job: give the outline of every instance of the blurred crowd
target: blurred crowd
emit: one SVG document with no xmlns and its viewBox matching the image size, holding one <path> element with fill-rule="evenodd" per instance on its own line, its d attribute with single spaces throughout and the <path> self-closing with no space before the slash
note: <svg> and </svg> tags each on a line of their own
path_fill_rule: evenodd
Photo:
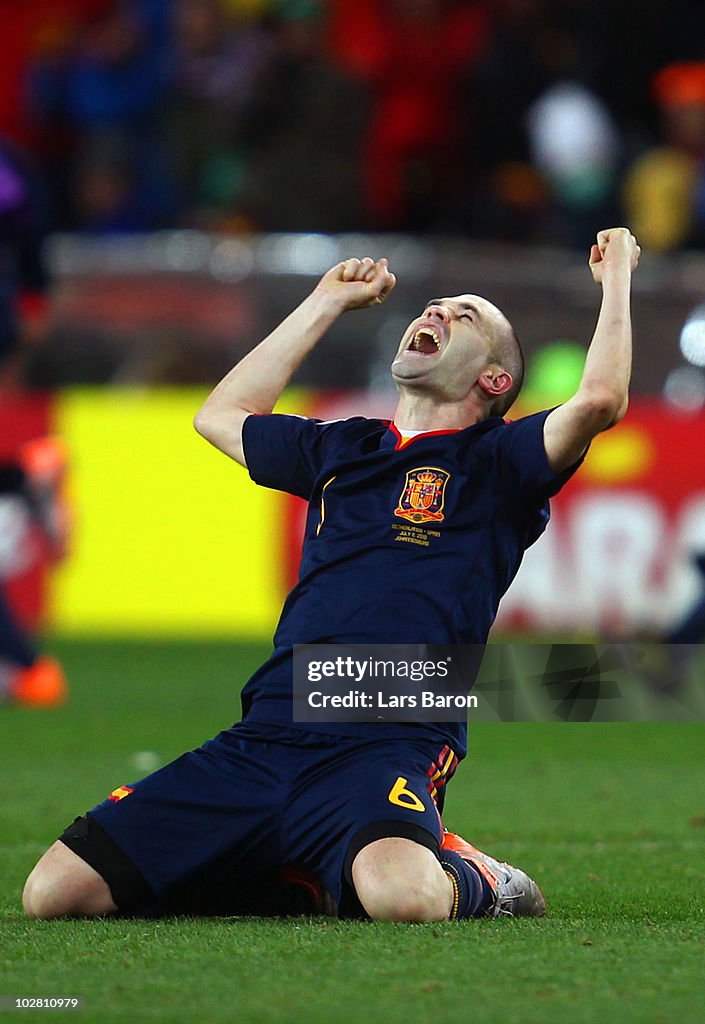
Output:
<svg viewBox="0 0 705 1024">
<path fill-rule="evenodd" d="M 0 74 L 0 218 L 22 206 L 18 194 L 32 195 L 36 227 L 94 233 L 145 231 L 168 226 L 191 226 L 216 231 L 416 231 L 584 246 L 599 224 L 627 220 L 649 249 L 705 246 L 705 22 L 701 0 L 466 0 L 23 0 L 22 5 L 0 0 L 3 52 Z"/>
</svg>

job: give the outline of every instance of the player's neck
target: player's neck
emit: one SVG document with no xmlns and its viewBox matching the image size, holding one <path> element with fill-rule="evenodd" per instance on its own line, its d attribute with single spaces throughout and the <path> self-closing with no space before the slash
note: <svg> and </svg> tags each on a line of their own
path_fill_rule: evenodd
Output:
<svg viewBox="0 0 705 1024">
<path fill-rule="evenodd" d="M 467 399 L 461 403 L 440 403 L 431 396 L 425 395 L 402 393 L 394 415 L 394 423 L 398 429 L 413 431 L 429 431 L 463 429 L 478 422 L 486 417 L 486 410 L 478 408 L 475 403 Z"/>
</svg>

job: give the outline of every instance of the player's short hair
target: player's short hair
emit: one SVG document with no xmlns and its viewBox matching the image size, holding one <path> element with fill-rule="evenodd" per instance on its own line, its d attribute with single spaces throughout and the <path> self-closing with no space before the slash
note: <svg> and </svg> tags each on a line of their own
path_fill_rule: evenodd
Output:
<svg viewBox="0 0 705 1024">
<path fill-rule="evenodd" d="M 512 384 L 509 390 L 494 401 L 490 409 L 490 416 L 504 416 L 517 398 L 523 384 L 525 365 L 524 357 L 520 342 L 511 324 L 507 321 L 506 330 L 493 340 L 490 361 L 499 364 L 512 378 Z"/>
</svg>

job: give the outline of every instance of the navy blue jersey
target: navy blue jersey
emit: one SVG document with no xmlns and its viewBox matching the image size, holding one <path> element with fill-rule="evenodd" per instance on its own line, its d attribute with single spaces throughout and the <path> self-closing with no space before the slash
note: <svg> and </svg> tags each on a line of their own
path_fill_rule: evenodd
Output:
<svg viewBox="0 0 705 1024">
<path fill-rule="evenodd" d="M 287 597 L 276 632 L 273 657 L 254 675 L 243 692 L 243 709 L 254 720 L 292 724 L 290 651 L 295 643 L 485 643 L 501 598 L 517 572 L 525 550 L 544 530 L 549 518 L 549 501 L 577 467 L 558 475 L 550 468 L 542 440 L 547 411 L 510 423 L 494 416 L 462 430 L 425 432 L 404 443 L 395 427 L 387 421 L 359 418 L 327 422 L 286 415 L 250 415 L 243 425 L 243 444 L 250 475 L 255 482 L 305 498 L 309 504 L 298 583 Z M 404 732 L 410 728 L 433 732 L 462 753 L 465 745 L 464 727 L 432 723 L 416 726 L 388 723 L 383 728 Z M 381 728 L 380 724 L 331 724 L 319 728 L 356 734 Z"/>
</svg>

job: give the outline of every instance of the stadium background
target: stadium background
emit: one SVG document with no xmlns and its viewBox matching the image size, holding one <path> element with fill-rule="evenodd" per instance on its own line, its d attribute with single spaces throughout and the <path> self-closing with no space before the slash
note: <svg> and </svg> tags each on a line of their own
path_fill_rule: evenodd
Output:
<svg viewBox="0 0 705 1024">
<path fill-rule="evenodd" d="M 584 255 L 597 225 L 630 222 L 646 251 L 636 280 L 634 410 L 626 423 L 596 442 L 587 469 L 555 504 L 556 527 L 530 554 L 498 624 L 518 630 L 662 635 L 698 595 L 701 580 L 689 558 L 704 544 L 702 468 L 692 460 L 703 433 L 705 343 L 702 336 L 705 218 L 705 72 L 703 30 L 694 4 L 618 5 L 517 0 L 459 3 L 422 0 L 394 3 L 239 0 L 36 0 L 7 15 L 0 109 L 3 168 L 26 191 L 31 238 L 44 274 L 26 275 L 17 240 L 4 228 L 3 279 L 24 315 L 24 365 L 13 376 L 35 391 L 26 415 L 6 398 L 0 403 L 3 450 L 48 424 L 68 439 L 75 524 L 71 556 L 41 582 L 18 507 L 4 501 L 0 565 L 23 609 L 44 607 L 44 623 L 59 633 L 213 635 L 266 639 L 295 565 L 300 511 L 278 496 L 259 493 L 190 434 L 190 416 L 214 381 L 295 304 L 329 265 L 348 253 L 387 253 L 401 284 L 384 312 L 344 319 L 301 371 L 290 407 L 328 416 L 393 410 L 387 365 L 400 332 L 427 295 L 474 289 L 507 310 L 530 357 L 523 411 L 557 402 L 571 391 L 594 320 L 597 295 L 584 268 Z M 640 46 L 628 45 L 637 9 Z"/>
<path fill-rule="evenodd" d="M 116 1003 L 109 1020 L 163 1008 L 170 1019 L 197 1019 L 208 999 L 202 986 L 180 1007 L 173 1002 L 172 950 L 204 939 L 197 931 L 140 931 L 164 977 L 133 970 L 128 925 L 91 933 L 54 929 L 39 947 L 16 909 L 21 878 L 74 813 L 230 721 L 241 681 L 264 654 L 296 562 L 302 508 L 295 500 L 261 490 L 192 432 L 192 416 L 213 383 L 299 300 L 330 264 L 348 254 L 388 255 L 400 285 L 384 308 L 344 318 L 299 373 L 279 408 L 324 417 L 393 411 L 386 370 L 400 332 L 428 296 L 472 290 L 489 297 L 511 316 L 530 361 L 522 412 L 557 403 L 574 387 L 600 299 L 584 264 L 596 228 L 628 222 L 645 248 L 635 285 L 635 366 L 632 410 L 622 425 L 596 441 L 587 466 L 555 502 L 552 529 L 530 553 L 501 611 L 497 636 L 585 640 L 664 635 L 701 592 L 692 556 L 705 549 L 705 21 L 697 0 L 636 1 L 444 0 L 28 0 L 20 6 L 0 1 L 0 252 L 0 288 L 14 295 L 21 349 L 3 368 L 0 396 L 0 457 L 49 430 L 67 441 L 72 540 L 63 564 L 50 567 L 21 505 L 0 503 L 0 568 L 19 611 L 66 664 L 72 694 L 65 708 L 1 709 L 3 932 L 13 952 L 3 964 L 3 989 L 70 985 Z M 455 784 L 454 826 L 545 873 L 555 918 L 546 931 L 484 932 L 485 950 L 468 969 L 481 1020 L 698 1020 L 694 1002 L 702 944 L 702 825 L 704 798 L 701 726 L 564 727 L 475 733 L 476 768 Z M 305 938 L 254 930 L 238 946 L 242 1020 L 328 1019 L 326 1008 L 345 991 L 352 1019 L 408 1019 L 408 994 L 384 979 L 365 1005 L 368 977 L 387 950 L 385 932 L 311 933 L 318 962 L 309 961 Z M 316 981 L 317 996 L 271 964 L 282 994 L 272 1002 L 247 966 L 270 942 Z M 232 937 L 212 931 L 211 959 L 209 1019 L 227 1019 Z M 479 990 L 495 955 L 529 979 L 530 998 L 484 1000 Z M 466 1019 L 466 995 L 442 973 L 441 989 L 413 987 L 415 1006 L 435 1013 L 440 993 L 448 1020 Z M 360 943 L 359 967 L 332 993 L 326 986 L 341 942 Z M 393 940 L 423 972 L 428 932 L 396 933 Z M 19 239 L 3 214 L 23 196 L 27 226 Z M 99 953 L 130 974 L 132 986 L 118 985 Z M 669 1009 L 651 987 L 650 974 L 661 977 Z M 656 862 L 659 877 L 636 887 Z"/>
</svg>

